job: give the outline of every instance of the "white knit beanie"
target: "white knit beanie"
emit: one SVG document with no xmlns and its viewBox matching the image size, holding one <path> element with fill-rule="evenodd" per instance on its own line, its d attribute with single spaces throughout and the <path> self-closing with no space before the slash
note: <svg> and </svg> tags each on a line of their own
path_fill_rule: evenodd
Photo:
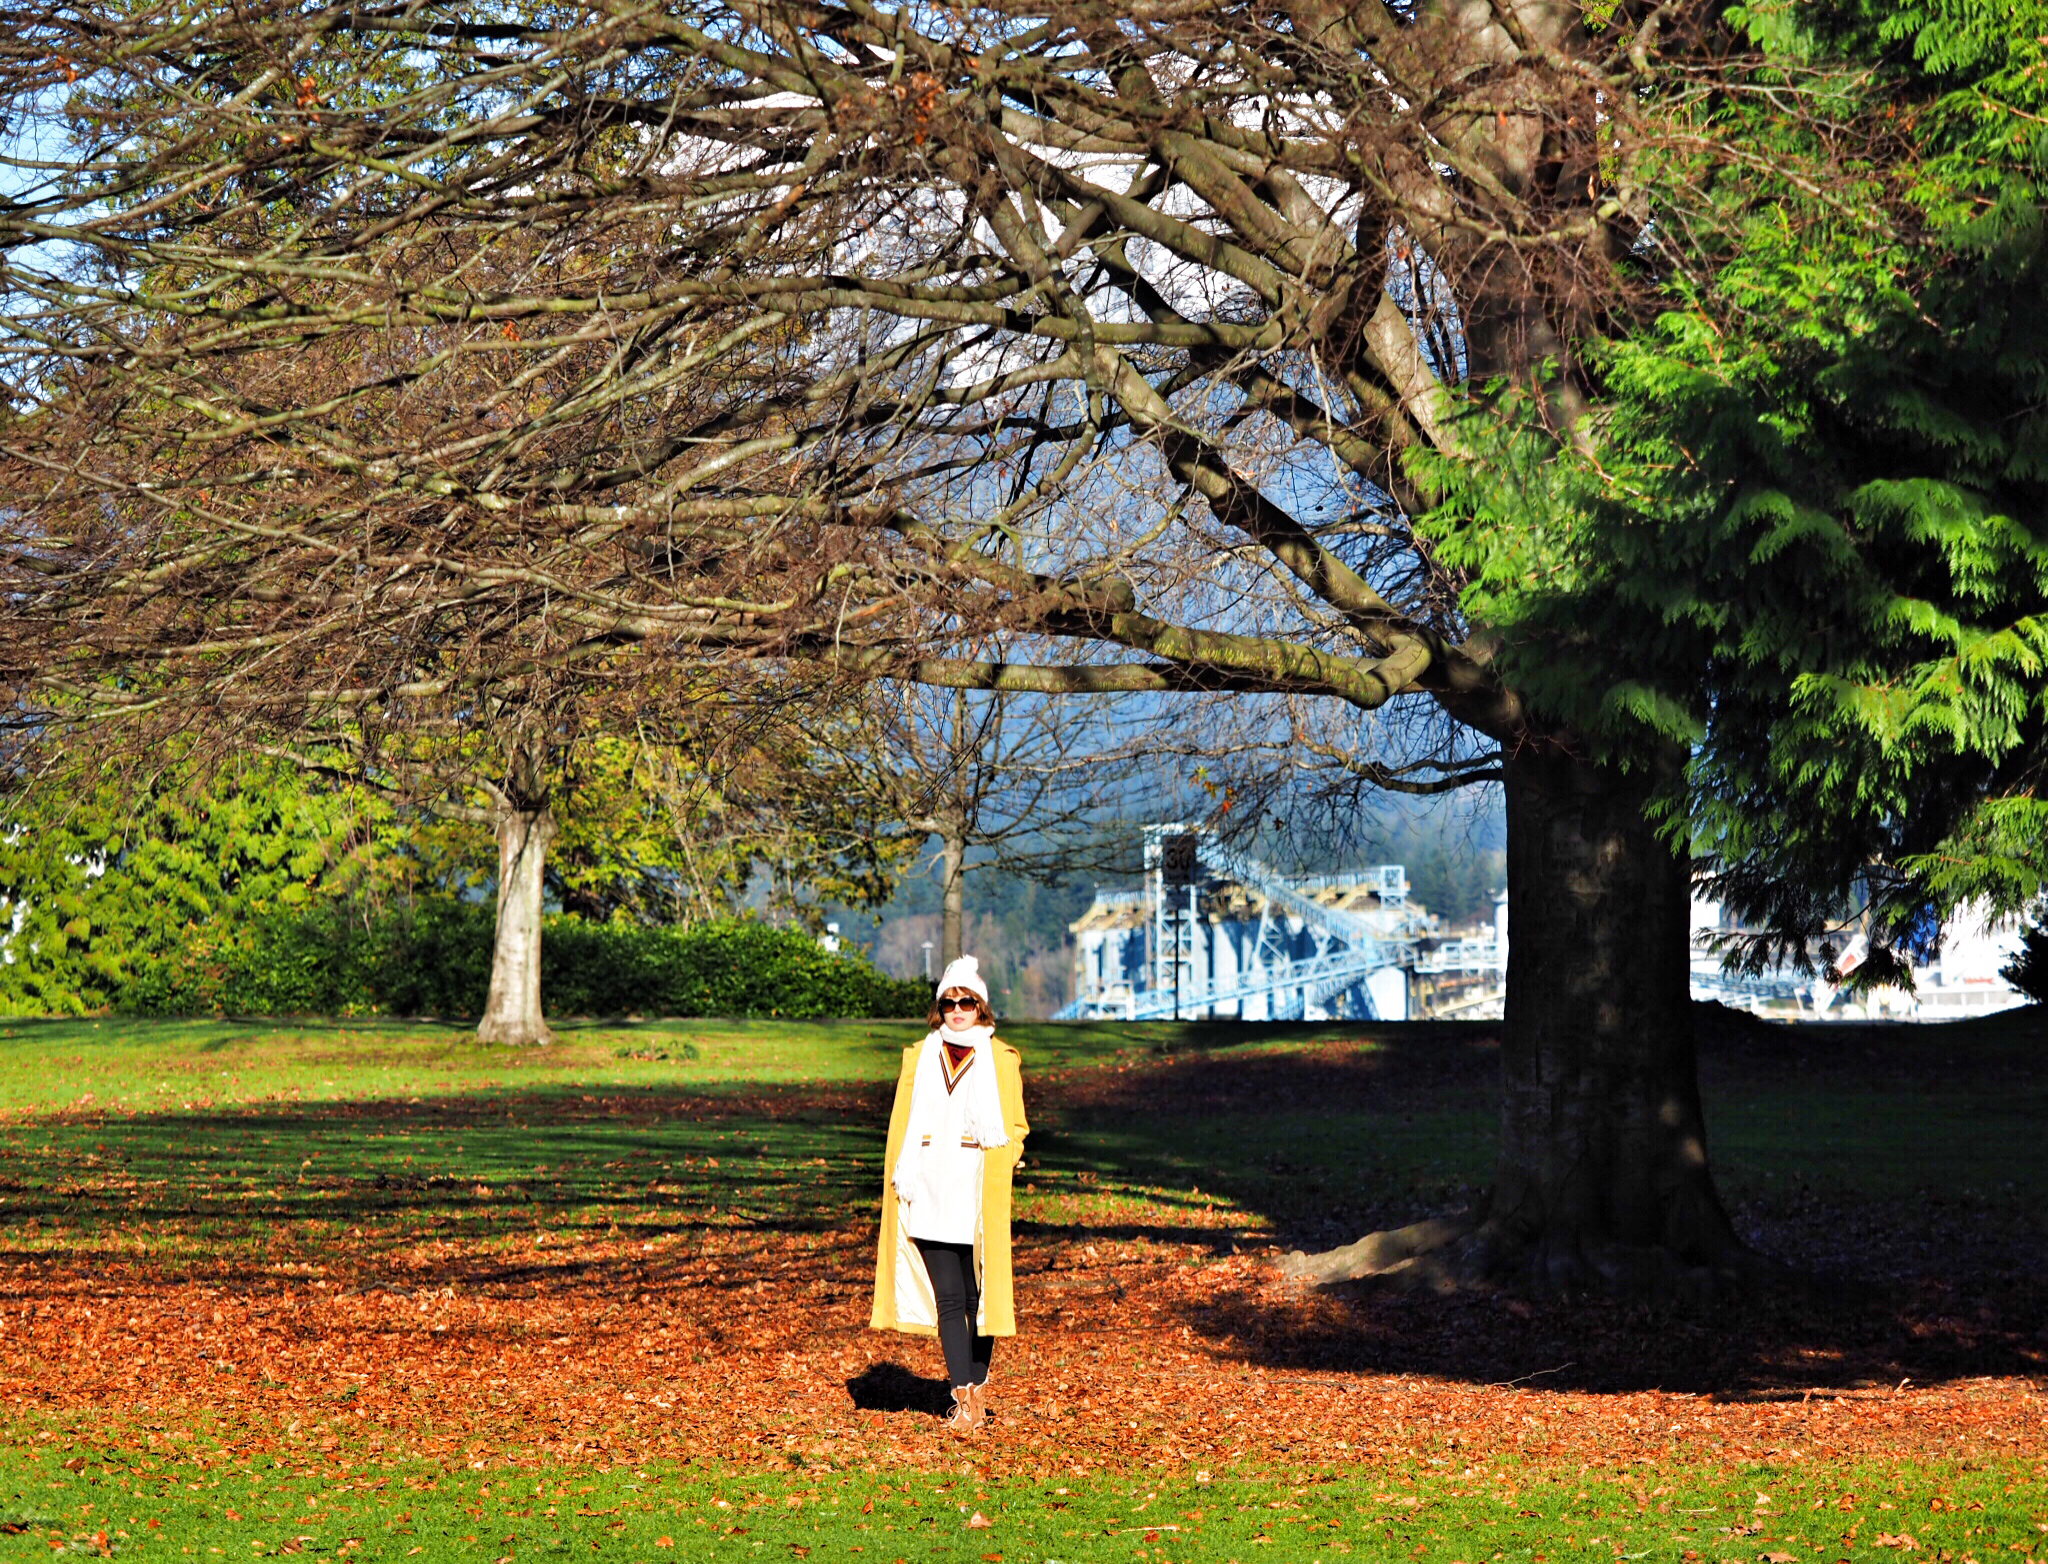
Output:
<svg viewBox="0 0 2048 1564">
<path fill-rule="evenodd" d="M 970 955 L 963 955 L 947 965 L 940 979 L 935 992 L 941 996 L 953 990 L 964 989 L 978 996 L 985 1005 L 989 1003 L 989 990 L 979 971 L 978 959 Z"/>
</svg>

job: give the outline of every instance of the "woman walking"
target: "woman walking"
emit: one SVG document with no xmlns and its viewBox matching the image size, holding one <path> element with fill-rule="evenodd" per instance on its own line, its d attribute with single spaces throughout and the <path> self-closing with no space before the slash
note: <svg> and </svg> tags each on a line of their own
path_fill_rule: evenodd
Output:
<svg viewBox="0 0 2048 1564">
<path fill-rule="evenodd" d="M 1010 1238 L 1011 1180 L 1029 1127 L 1024 1113 L 1018 1050 L 995 1039 L 987 988 L 974 957 L 962 956 L 944 969 L 923 1041 L 906 1049 L 889 1125 L 872 1327 L 940 1337 L 954 1403 L 944 1425 L 954 1435 L 971 1435 L 984 1421 L 993 1337 L 1015 1335 Z"/>
</svg>

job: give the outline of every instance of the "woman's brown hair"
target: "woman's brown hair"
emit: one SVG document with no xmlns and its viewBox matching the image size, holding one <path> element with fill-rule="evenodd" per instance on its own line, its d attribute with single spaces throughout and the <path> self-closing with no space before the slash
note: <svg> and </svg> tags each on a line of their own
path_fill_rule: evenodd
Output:
<svg viewBox="0 0 2048 1564">
<path fill-rule="evenodd" d="M 986 1000 L 969 992 L 968 997 L 973 998 L 977 1007 L 976 1025 L 994 1027 L 995 1017 Z M 943 1024 L 944 1014 L 940 1001 L 943 996 L 936 993 L 927 1016 L 928 1027 L 935 1030 Z"/>
</svg>

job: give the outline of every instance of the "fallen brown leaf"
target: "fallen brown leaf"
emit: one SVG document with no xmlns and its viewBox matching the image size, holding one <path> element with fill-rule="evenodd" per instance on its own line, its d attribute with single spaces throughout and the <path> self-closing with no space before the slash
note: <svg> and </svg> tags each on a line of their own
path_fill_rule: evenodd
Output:
<svg viewBox="0 0 2048 1564">
<path fill-rule="evenodd" d="M 702 1457 L 781 1466 L 793 1449 L 834 1464 L 940 1471 L 960 1460 L 933 1413 L 942 1370 L 934 1343 L 866 1330 L 874 1237 L 865 1211 L 787 1229 L 728 1212 L 691 1218 L 688 1241 L 622 1228 L 520 1227 L 511 1212 L 488 1236 L 372 1221 L 336 1245 L 324 1218 L 278 1217 L 254 1258 L 170 1221 L 145 1250 L 74 1230 L 11 1277 L 0 1385 L 32 1385 L 59 1435 L 50 1458 L 81 1472 L 102 1449 L 153 1444 L 166 1424 L 215 1430 L 229 1451 L 341 1466 L 379 1452 L 467 1466 L 481 1458 L 596 1466 Z M 2015 1283 L 1978 1347 L 1957 1336 L 1952 1291 L 1913 1291 L 1950 1253 L 1900 1261 L 1902 1281 L 1874 1313 L 1795 1320 L 1763 1350 L 1722 1350 L 1712 1333 L 1661 1346 L 1620 1310 L 1593 1303 L 1509 1309 L 1485 1297 L 1421 1298 L 1362 1289 L 1301 1290 L 1272 1270 L 1273 1247 L 1242 1209 L 1220 1204 L 1129 1239 L 1129 1229 L 1048 1205 L 1019 1227 L 1015 1252 L 1020 1335 L 1001 1344 L 1000 1402 L 988 1449 L 1006 1467 L 1059 1471 L 1167 1458 L 1217 1472 L 1343 1445 L 1361 1467 L 1411 1457 L 1421 1439 L 1454 1441 L 1461 1457 L 1563 1462 L 1710 1459 L 1733 1466 L 1820 1447 L 1841 1461 L 2048 1455 L 2048 1434 L 2023 1371 L 2041 1312 L 2039 1282 Z M 1116 1114 L 1157 1097 L 1183 1116 L 1230 1109 L 1246 1093 L 1243 1062 L 1033 1075 L 1033 1119 Z M 879 1090 L 775 1090 L 733 1096 L 584 1099 L 587 1116 L 887 1116 Z M 1289 1056 L 1281 1086 L 1307 1070 L 1325 1098 L 1375 1090 L 1372 1056 L 1339 1048 Z M 1772 1215 L 1771 1245 L 1789 1255 L 1834 1233 L 1841 1212 L 1802 1205 Z M 1951 1370 L 1928 1374 L 1906 1353 L 1956 1353 Z M 1883 1234 L 1894 1213 L 1871 1206 L 1857 1218 Z M 1723 1538 L 1760 1537 L 1761 1524 L 1732 1526 Z M 333 1105 L 337 1120 L 385 1109 Z M 1879 1546 L 1918 1549 L 1903 1533 Z"/>
</svg>

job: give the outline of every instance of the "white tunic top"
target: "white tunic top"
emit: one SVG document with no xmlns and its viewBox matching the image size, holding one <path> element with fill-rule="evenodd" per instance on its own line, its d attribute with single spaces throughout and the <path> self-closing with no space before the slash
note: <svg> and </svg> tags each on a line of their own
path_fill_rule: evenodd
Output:
<svg viewBox="0 0 2048 1564">
<path fill-rule="evenodd" d="M 904 1211 L 905 1231 L 913 1238 L 939 1242 L 971 1244 L 979 1238 L 985 1155 L 979 1145 L 964 1146 L 968 1093 L 963 1089 L 944 1095 L 943 1102 L 933 1104 L 931 1144 L 923 1151 L 922 1176 Z"/>
</svg>

